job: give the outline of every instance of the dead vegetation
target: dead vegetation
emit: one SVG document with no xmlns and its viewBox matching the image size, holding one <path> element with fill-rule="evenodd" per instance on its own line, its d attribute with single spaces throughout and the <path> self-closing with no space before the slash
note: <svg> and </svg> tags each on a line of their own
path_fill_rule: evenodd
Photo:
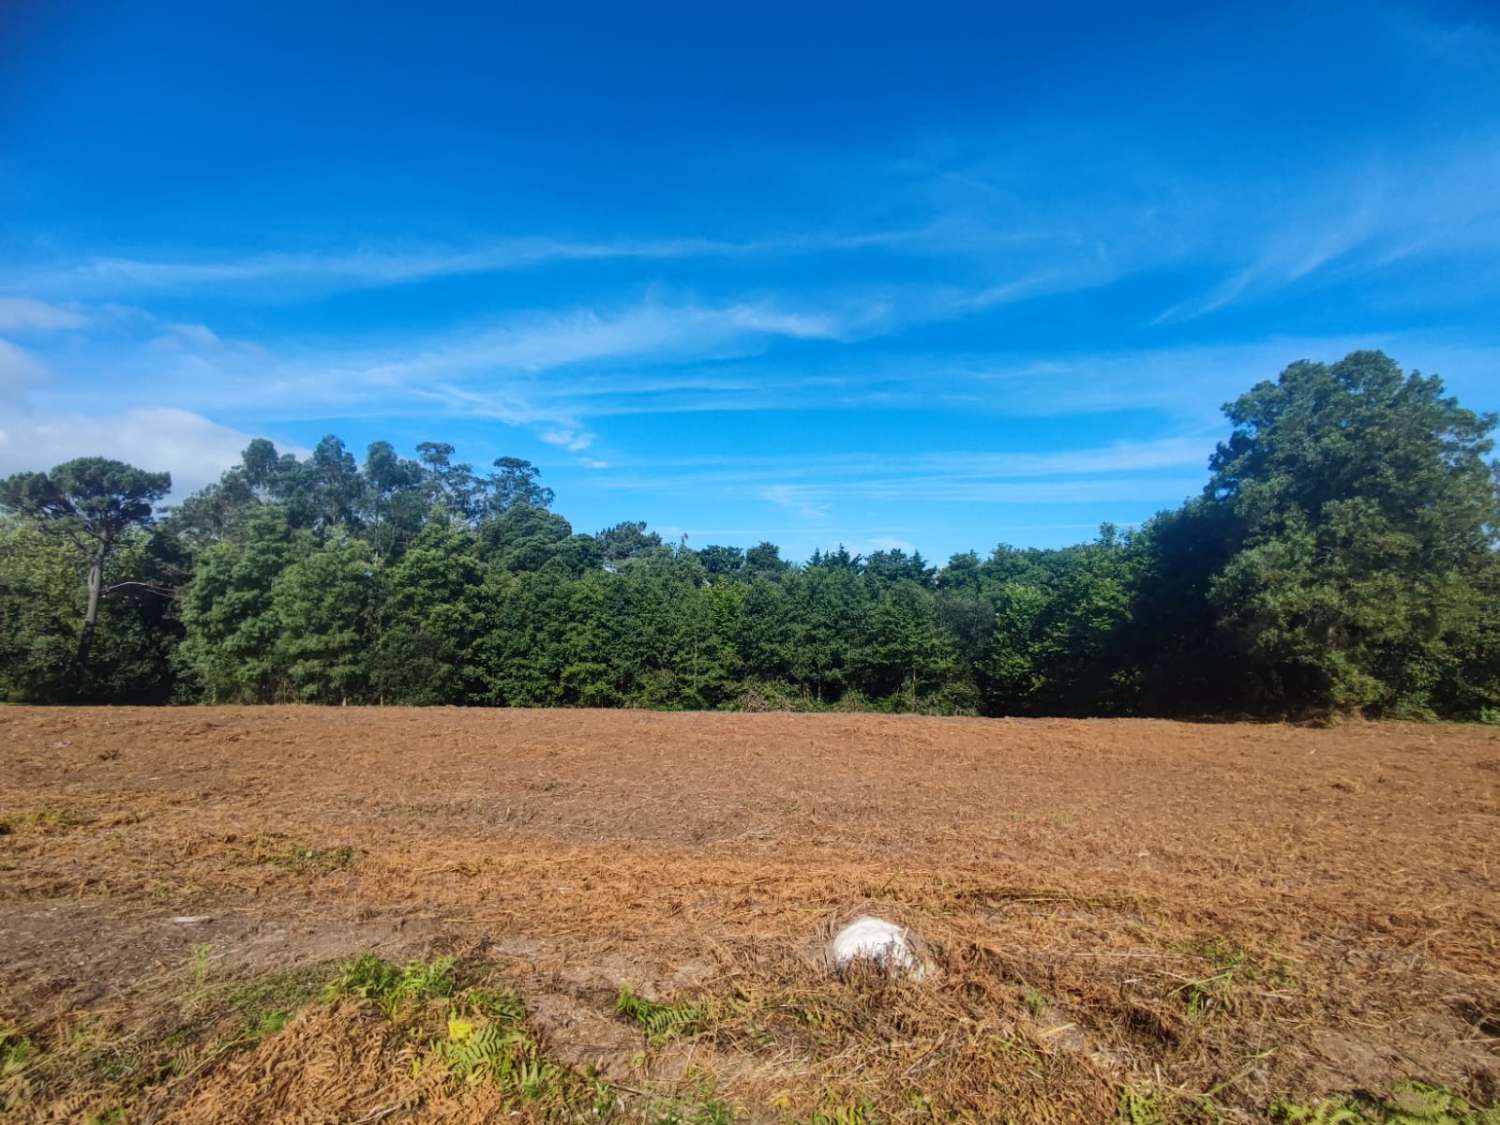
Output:
<svg viewBox="0 0 1500 1125">
<path fill-rule="evenodd" d="M 1142 722 L 998 722 L 827 716 L 259 709 L 174 711 L 5 709 L 0 726 L 0 1107 L 16 1120 L 251 1121 L 555 1120 L 884 1122 L 889 1120 L 1416 1122 L 1492 1125 L 1500 1092 L 1499 735 L 1481 728 L 1357 724 L 1336 730 Z M 869 911 L 911 927 L 932 970 L 920 981 L 828 972 L 821 941 L 843 921 Z"/>
</svg>

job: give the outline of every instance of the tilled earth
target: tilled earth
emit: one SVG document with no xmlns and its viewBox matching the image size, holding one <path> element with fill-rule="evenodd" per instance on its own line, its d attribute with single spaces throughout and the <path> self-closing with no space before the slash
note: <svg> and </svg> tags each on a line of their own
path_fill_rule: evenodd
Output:
<svg viewBox="0 0 1500 1125">
<path fill-rule="evenodd" d="M 371 952 L 394 962 L 455 955 L 461 972 L 514 988 L 549 1059 L 594 1079 L 605 1098 L 591 1113 L 661 1121 L 772 1120 L 1264 1120 L 1350 1103 L 1374 1120 L 1403 1097 L 1486 1107 L 1500 1098 L 1500 730 L 1449 725 L 1349 724 L 1328 728 L 1145 721 L 979 720 L 880 716 L 353 708 L 36 709 L 0 708 L 0 1044 L 0 1111 L 25 1119 L 394 1121 L 572 1114 L 431 1077 L 417 1032 L 308 991 L 287 1027 L 253 1035 L 227 1031 L 225 1000 Z M 861 912 L 910 926 L 931 971 L 921 980 L 835 979 L 822 961 L 828 933 Z M 698 1003 L 702 1017 L 668 1042 L 615 1013 L 621 985 L 662 1001 Z"/>
</svg>

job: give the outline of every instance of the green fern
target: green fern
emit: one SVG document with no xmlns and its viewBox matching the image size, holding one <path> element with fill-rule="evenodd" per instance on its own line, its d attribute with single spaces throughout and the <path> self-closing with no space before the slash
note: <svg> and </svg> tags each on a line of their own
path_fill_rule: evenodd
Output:
<svg viewBox="0 0 1500 1125">
<path fill-rule="evenodd" d="M 450 1069 L 459 1077 L 470 1078 L 483 1075 L 492 1078 L 504 1085 L 509 1085 L 519 1056 L 524 1056 L 529 1045 L 526 1036 L 521 1032 L 495 1025 L 472 1029 L 457 1039 L 451 1037 L 441 1045 L 441 1052 Z"/>
<path fill-rule="evenodd" d="M 813 1114 L 808 1125 L 871 1125 L 872 1120 L 870 1108 L 866 1102 L 852 1105 L 841 1105 L 822 1109 Z"/>
<path fill-rule="evenodd" d="M 1350 1098 L 1327 1097 L 1312 1105 L 1281 1103 L 1272 1108 L 1272 1117 L 1289 1125 L 1500 1125 L 1500 1106 L 1478 1109 L 1460 1096 L 1446 1089 L 1417 1081 L 1408 1080 L 1394 1084 L 1390 1096 L 1383 1099 L 1363 1094 Z"/>
<path fill-rule="evenodd" d="M 1273 1117 L 1293 1125 L 1359 1125 L 1366 1120 L 1355 1110 L 1351 1108 L 1342 1100 L 1324 1099 L 1313 1105 L 1305 1106 L 1288 1103 L 1281 1104 L 1273 1108 Z"/>
<path fill-rule="evenodd" d="M 525 1022 L 526 1008 L 519 994 L 508 989 L 469 988 L 456 998 L 456 1006 L 464 1011 L 481 1016 L 490 1021 L 509 1027 L 519 1026 Z"/>
<path fill-rule="evenodd" d="M 1140 1092 L 1129 1086 L 1122 1088 L 1120 1107 L 1120 1117 L 1131 1125 L 1164 1125 L 1166 1119 L 1158 1099 Z"/>
<path fill-rule="evenodd" d="M 411 962 L 400 968 L 373 954 L 367 954 L 344 963 L 326 989 L 327 998 L 353 997 L 377 1002 L 391 1018 L 404 1006 L 453 995 L 454 987 L 453 957 L 441 957 L 429 963 Z"/>
<path fill-rule="evenodd" d="M 1377 1119 L 1389 1125 L 1500 1125 L 1500 1105 L 1493 1105 L 1487 1109 L 1476 1108 L 1460 1096 L 1448 1090 L 1417 1081 L 1405 1081 L 1394 1084 L 1392 1094 L 1380 1103 L 1379 1108 L 1383 1116 Z"/>
<path fill-rule="evenodd" d="M 651 1046 L 658 1046 L 675 1038 L 696 1034 L 707 1024 L 708 1005 L 686 1001 L 666 1004 L 648 999 L 637 994 L 628 985 L 622 987 L 616 1001 L 616 1011 L 644 1027 Z"/>
<path fill-rule="evenodd" d="M 499 1086 L 508 1100 L 566 1103 L 591 1095 L 595 1105 L 613 1105 L 613 1093 L 609 1091 L 606 1104 L 599 1089 L 546 1058 L 526 1022 L 526 1010 L 520 998 L 514 991 L 473 988 L 457 995 L 450 1011 L 447 1040 L 436 1045 L 439 1053 L 456 1076 L 471 1081 L 487 1079 Z"/>
</svg>

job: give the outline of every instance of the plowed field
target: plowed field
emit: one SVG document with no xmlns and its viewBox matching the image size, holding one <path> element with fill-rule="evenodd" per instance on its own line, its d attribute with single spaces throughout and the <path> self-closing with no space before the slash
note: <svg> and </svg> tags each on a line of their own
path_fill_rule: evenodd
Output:
<svg viewBox="0 0 1500 1125">
<path fill-rule="evenodd" d="M 1479 727 L 1358 723 L 1329 728 L 1157 722 L 273 707 L 181 709 L 0 709 L 0 1111 L 13 1120 L 378 1121 L 526 1119 L 892 1121 L 1271 1120 L 1346 1106 L 1374 1122 L 1403 1106 L 1466 1113 L 1500 1099 L 1500 731 Z M 836 926 L 866 912 L 910 926 L 930 970 L 921 980 L 830 975 L 822 951 Z M 453 957 L 451 981 L 395 997 L 353 984 L 339 966 L 370 952 L 396 965 Z M 501 1058 L 470 1059 L 489 1026 L 508 1028 Z M 632 1015 L 616 1011 L 622 985 L 663 1005 Z"/>
</svg>

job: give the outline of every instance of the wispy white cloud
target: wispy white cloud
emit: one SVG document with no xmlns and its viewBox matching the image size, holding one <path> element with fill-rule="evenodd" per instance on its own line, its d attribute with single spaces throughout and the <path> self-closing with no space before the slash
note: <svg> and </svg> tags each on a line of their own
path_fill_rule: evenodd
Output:
<svg viewBox="0 0 1500 1125">
<path fill-rule="evenodd" d="M 494 328 L 448 333 L 424 342 L 389 348 L 386 352 L 350 356 L 348 361 L 373 379 L 387 382 L 406 381 L 428 377 L 449 378 L 480 370 L 537 373 L 576 364 L 649 356 L 660 359 L 689 357 L 729 349 L 747 340 L 780 337 L 803 339 L 833 339 L 854 328 L 861 314 L 786 310 L 768 301 L 710 305 L 649 299 L 634 305 L 604 313 L 591 309 L 525 316 Z"/>
<path fill-rule="evenodd" d="M 1442 347 L 1435 339 L 1400 335 L 1272 338 L 1246 344 L 1200 345 L 1106 352 L 965 354 L 888 352 L 870 343 L 888 314 L 882 303 L 804 308 L 765 299 L 711 303 L 654 296 L 615 308 L 532 314 L 381 344 L 358 342 L 265 344 L 223 336 L 205 324 L 145 322 L 55 351 L 35 352 L 0 343 L 0 380 L 42 382 L 52 409 L 91 411 L 98 394 L 94 372 L 108 371 L 112 397 L 124 407 L 173 403 L 205 414 L 287 420 L 425 414 L 480 417 L 532 430 L 541 440 L 577 454 L 594 447 L 602 420 L 629 415 L 745 411 L 944 409 L 1023 417 L 1129 412 L 1164 419 L 1177 436 L 1171 445 L 1121 443 L 1108 457 L 1137 459 L 1136 469 L 1166 468 L 1204 434 L 1222 430 L 1219 405 L 1298 358 L 1334 359 L 1358 347 L 1383 347 L 1399 359 L 1443 372 L 1459 391 L 1492 381 L 1500 349 Z M 1043 456 L 1014 454 L 985 472 L 1041 475 L 1063 470 Z M 755 484 L 795 484 L 779 466 L 769 465 Z M 799 342 L 795 360 L 772 350 L 779 341 Z M 611 453 L 620 482 L 630 466 Z M 56 378 L 43 380 L 44 360 L 56 367 Z"/>
<path fill-rule="evenodd" d="M 173 496 L 180 498 L 217 479 L 223 470 L 236 463 L 252 435 L 216 423 L 195 412 L 171 408 L 133 408 L 116 414 L 88 415 L 80 413 L 15 415 L 0 427 L 0 475 L 23 470 L 42 470 L 75 457 L 98 456 L 114 458 L 151 471 L 168 471 L 173 475 Z"/>
<path fill-rule="evenodd" d="M 575 453 L 584 451 L 594 443 L 594 435 L 587 432 L 571 429 L 551 429 L 542 431 L 538 436 L 546 444 L 554 445 Z"/>
<path fill-rule="evenodd" d="M 866 453 L 765 457 L 670 458 L 620 463 L 604 485 L 610 489 L 657 496 L 677 495 L 738 497 L 750 495 L 819 526 L 850 505 L 895 505 L 903 509 L 926 503 L 1010 504 L 1058 504 L 1142 501 L 1172 504 L 1201 488 L 1213 442 L 1209 436 L 1181 436 L 1030 454 L 983 451 L 954 451 L 910 454 Z"/>
<path fill-rule="evenodd" d="M 0 339 L 0 402 L 4 402 L 10 410 L 17 410 L 25 386 L 41 379 L 46 373 L 46 366 L 28 351 L 5 339 Z"/>
<path fill-rule="evenodd" d="M 1091 447 L 1053 450 L 1039 453 L 976 451 L 908 452 L 897 456 L 890 453 L 864 452 L 787 456 L 736 456 L 621 460 L 615 466 L 623 474 L 614 487 L 653 487 L 670 480 L 736 487 L 776 481 L 763 498 L 779 501 L 793 497 L 794 483 L 805 480 L 878 479 L 889 475 L 897 464 L 904 473 L 926 477 L 937 475 L 951 481 L 1146 472 L 1204 466 L 1213 443 L 1206 435 L 1164 437 L 1147 441 L 1111 442 Z"/>
<path fill-rule="evenodd" d="M 88 319 L 75 309 L 58 305 L 27 297 L 10 297 L 0 296 L 0 331 L 27 332 L 47 332 L 84 327 Z"/>
<path fill-rule="evenodd" d="M 1134 477 L 1094 476 L 1075 479 L 1042 481 L 1032 480 L 1015 481 L 916 473 L 909 475 L 797 485 L 777 485 L 761 489 L 759 495 L 777 505 L 812 517 L 830 514 L 836 503 L 854 500 L 882 503 L 1066 504 L 1128 501 L 1173 504 L 1202 488 L 1203 477 Z"/>
<path fill-rule="evenodd" d="M 1245 200 L 1221 208 L 1204 232 L 1204 244 L 1218 247 L 1209 256 L 1223 257 L 1225 247 L 1243 246 L 1246 256 L 1221 282 L 1162 311 L 1156 324 L 1182 323 L 1245 302 L 1270 297 L 1300 283 L 1331 284 L 1369 277 L 1411 259 L 1460 258 L 1491 254 L 1500 248 L 1500 199 L 1487 187 L 1500 177 L 1500 134 L 1467 136 L 1456 145 L 1401 154 L 1400 160 L 1369 156 L 1335 169 L 1321 168 L 1291 191 L 1249 192 Z"/>
<path fill-rule="evenodd" d="M 202 324 L 179 324 L 168 325 L 166 331 L 154 341 L 156 346 L 166 348 L 189 346 L 216 348 L 222 345 L 223 341 L 212 329 Z"/>
<path fill-rule="evenodd" d="M 1248 342 L 1073 352 L 906 353 L 870 348 L 822 356 L 816 361 L 755 357 L 681 366 L 669 375 L 627 367 L 607 379 L 562 380 L 537 390 L 548 401 L 563 403 L 578 416 L 599 419 L 637 414 L 823 410 L 942 410 L 1016 418 L 1058 418 L 1070 415 L 1129 414 L 1143 424 L 1168 427 L 1181 441 L 1223 431 L 1221 405 L 1300 358 L 1331 361 L 1360 348 L 1382 348 L 1403 363 L 1443 374 L 1452 388 L 1472 398 L 1491 385 L 1500 366 L 1500 346 L 1462 346 L 1437 334 L 1383 333 L 1354 335 L 1269 337 Z"/>
<path fill-rule="evenodd" d="M 208 286 L 245 293 L 258 287 L 271 294 L 285 293 L 287 286 L 317 290 L 374 288 L 455 276 L 513 271 L 552 264 L 620 260 L 661 261 L 687 259 L 792 256 L 918 245 L 930 234 L 925 227 L 858 232 L 804 232 L 739 240 L 692 237 L 677 237 L 574 240 L 538 236 L 482 240 L 468 247 L 410 245 L 376 246 L 313 252 L 278 252 L 219 257 L 202 253 L 159 256 L 96 256 L 0 273 L 0 287 L 27 285 L 34 291 L 90 295 L 133 292 L 167 292 Z"/>
<path fill-rule="evenodd" d="M 804 486 L 782 484 L 764 485 L 757 490 L 757 495 L 763 500 L 808 518 L 819 519 L 828 515 L 831 506 L 825 501 L 815 501 L 809 494 L 809 490 Z"/>
<path fill-rule="evenodd" d="M 426 409 L 436 413 L 465 413 L 534 429 L 542 440 L 573 452 L 589 449 L 594 439 L 585 419 L 610 412 L 607 403 L 622 396 L 651 395 L 652 385 L 671 386 L 671 380 L 648 374 L 639 386 L 619 365 L 720 362 L 755 354 L 775 340 L 833 341 L 863 330 L 881 311 L 849 305 L 837 308 L 789 308 L 769 299 L 710 303 L 653 296 L 618 308 L 538 312 L 379 345 L 365 342 L 317 346 L 285 342 L 275 346 L 223 336 L 205 324 L 144 322 L 145 333 L 110 331 L 60 357 L 80 378 L 59 380 L 49 393 L 86 409 L 95 392 L 87 377 L 104 362 L 119 396 L 173 401 L 195 409 L 254 413 L 266 417 L 326 417 Z M 19 370 L 31 360 L 13 347 L 9 366 Z M 587 408 L 596 397 L 601 409 Z"/>
</svg>

